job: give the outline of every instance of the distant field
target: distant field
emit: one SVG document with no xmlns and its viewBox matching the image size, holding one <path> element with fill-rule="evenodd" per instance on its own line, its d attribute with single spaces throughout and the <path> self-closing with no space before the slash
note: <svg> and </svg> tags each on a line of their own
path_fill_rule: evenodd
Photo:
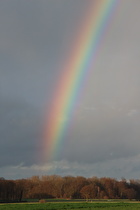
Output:
<svg viewBox="0 0 140 210">
<path fill-rule="evenodd" d="M 135 203 L 137 202 L 132 203 L 132 202 L 127 203 L 119 202 L 106 202 L 104 203 L 100 202 L 85 203 L 87 202 L 81 203 L 72 203 L 68 202 L 62 203 L 62 202 L 60 203 L 31 203 L 9 204 L 0 204 L 0 210 L 12 210 L 10 209 L 17 210 L 55 210 L 67 210 L 71 209 L 78 210 L 90 210 L 94 209 L 99 210 L 136 210 L 140 209 L 140 203 Z"/>
</svg>

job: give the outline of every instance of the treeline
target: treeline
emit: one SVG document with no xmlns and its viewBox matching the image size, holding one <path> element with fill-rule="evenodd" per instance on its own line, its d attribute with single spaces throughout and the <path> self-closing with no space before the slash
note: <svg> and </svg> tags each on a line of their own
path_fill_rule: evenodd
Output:
<svg viewBox="0 0 140 210">
<path fill-rule="evenodd" d="M 49 176 L 34 176 L 30 178 L 26 179 L 14 180 L 5 180 L 4 178 L 0 178 L 0 202 L 17 201 L 21 201 L 24 199 L 42 199 L 55 198 L 62 199 L 60 198 L 67 199 L 135 199 L 140 200 L 140 180 L 127 180 L 123 179 L 119 181 L 115 179 L 106 177 L 102 178 L 93 177 L 91 178 L 87 178 L 79 176 L 75 177 L 71 176 L 67 176 L 63 177 L 55 175 Z"/>
</svg>

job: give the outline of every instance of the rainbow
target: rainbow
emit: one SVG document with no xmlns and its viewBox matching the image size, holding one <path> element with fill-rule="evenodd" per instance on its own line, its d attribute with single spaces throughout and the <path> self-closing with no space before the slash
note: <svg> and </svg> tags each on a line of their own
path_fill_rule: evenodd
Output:
<svg viewBox="0 0 140 210">
<path fill-rule="evenodd" d="M 50 114 L 45 122 L 44 135 L 44 145 L 45 155 L 47 160 L 51 160 L 57 154 L 66 134 L 73 111 L 79 96 L 80 96 L 82 87 L 90 71 L 93 70 L 94 65 L 97 55 L 100 50 L 105 34 L 108 30 L 112 22 L 113 17 L 115 13 L 119 0 L 94 0 L 90 1 L 88 10 L 80 27 L 79 28 L 78 32 L 68 59 L 64 65 L 64 68 L 62 72 L 62 75 L 59 80 L 50 110 Z"/>
</svg>

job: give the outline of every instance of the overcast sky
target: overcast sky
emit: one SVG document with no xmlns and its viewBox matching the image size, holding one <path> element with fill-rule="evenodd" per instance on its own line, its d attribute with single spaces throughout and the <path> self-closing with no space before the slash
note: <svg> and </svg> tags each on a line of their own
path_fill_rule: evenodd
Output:
<svg viewBox="0 0 140 210">
<path fill-rule="evenodd" d="M 55 93 L 55 88 L 61 74 L 66 60 L 70 54 L 69 50 L 76 39 L 77 30 L 82 24 L 83 17 L 87 15 L 87 10 L 92 0 L 0 0 L 0 177 L 14 179 L 30 177 L 33 175 L 44 175 L 57 174 L 63 176 L 67 175 L 93 177 L 91 176 L 105 177 L 103 176 L 113 177 L 119 179 L 123 177 L 128 178 L 139 179 L 140 169 L 140 70 L 140 27 L 139 23 L 140 17 L 140 0 L 122 0 L 118 7 L 112 23 L 107 32 L 96 61 L 96 64 L 88 77 L 87 81 L 84 85 L 83 92 L 81 97 L 77 104 L 72 121 L 71 126 L 56 158 L 52 162 L 48 162 L 41 158 L 42 142 L 41 136 L 43 127 L 44 117 L 50 111 L 48 108 Z"/>
</svg>

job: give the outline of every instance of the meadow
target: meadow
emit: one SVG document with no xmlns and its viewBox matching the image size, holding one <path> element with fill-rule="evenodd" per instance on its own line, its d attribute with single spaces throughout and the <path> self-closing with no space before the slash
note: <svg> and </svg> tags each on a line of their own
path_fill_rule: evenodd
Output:
<svg viewBox="0 0 140 210">
<path fill-rule="evenodd" d="M 76 210 L 90 210 L 94 209 L 99 210 L 136 210 L 140 209 L 140 203 L 138 202 L 91 202 L 93 203 L 85 202 L 77 202 L 73 203 L 69 202 L 60 202 L 54 203 L 50 202 L 46 203 L 26 203 L 8 204 L 0 204 L 0 210 L 12 210 L 10 209 L 16 210 L 20 209 L 21 210 L 67 210 L 71 209 Z"/>
</svg>

